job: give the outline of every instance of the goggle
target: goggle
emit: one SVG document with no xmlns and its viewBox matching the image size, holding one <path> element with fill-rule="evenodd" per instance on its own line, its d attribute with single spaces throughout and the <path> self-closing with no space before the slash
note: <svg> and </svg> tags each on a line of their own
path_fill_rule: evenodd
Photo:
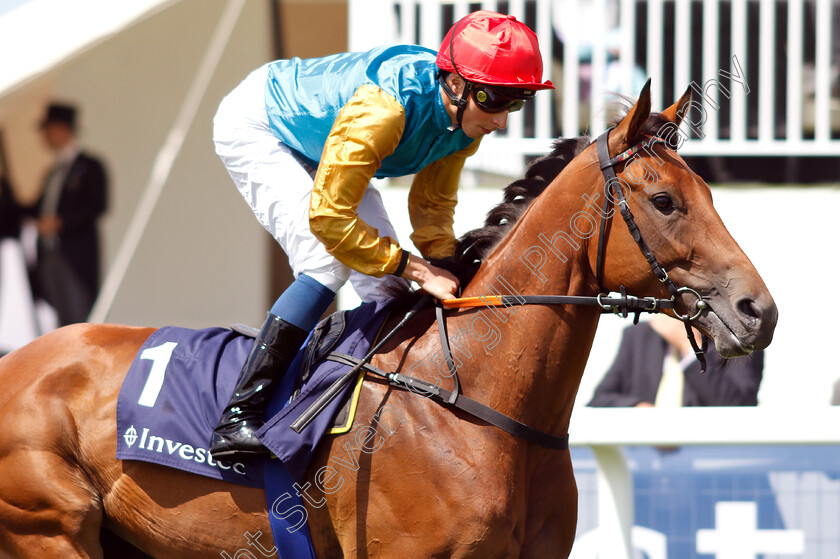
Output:
<svg viewBox="0 0 840 559">
<path fill-rule="evenodd" d="M 492 88 L 480 84 L 472 83 L 472 95 L 478 107 L 484 111 L 490 113 L 496 113 L 505 111 L 514 112 L 521 110 L 528 98 L 512 97 Z M 516 90 L 520 95 L 524 94 L 527 95 L 528 90 Z"/>
</svg>

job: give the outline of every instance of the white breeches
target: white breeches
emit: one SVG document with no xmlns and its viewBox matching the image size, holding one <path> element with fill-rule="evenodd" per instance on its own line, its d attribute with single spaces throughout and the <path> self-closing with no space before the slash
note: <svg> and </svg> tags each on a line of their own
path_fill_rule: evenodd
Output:
<svg viewBox="0 0 840 559">
<path fill-rule="evenodd" d="M 268 68 L 264 66 L 253 72 L 222 101 L 214 118 L 213 138 L 217 152 L 241 194 L 252 210 L 260 223 L 279 243 L 287 255 L 295 277 L 303 272 L 335 292 L 349 279 L 362 301 L 366 302 L 384 298 L 384 283 L 404 281 L 389 274 L 380 279 L 360 273 L 345 266 L 328 253 L 323 245 L 311 232 L 309 226 L 309 209 L 314 173 L 306 168 L 271 132 L 265 107 L 263 94 Z M 396 233 L 387 215 L 380 194 L 372 185 L 369 185 L 357 211 L 361 219 L 378 230 L 380 235 L 397 239 Z"/>
</svg>

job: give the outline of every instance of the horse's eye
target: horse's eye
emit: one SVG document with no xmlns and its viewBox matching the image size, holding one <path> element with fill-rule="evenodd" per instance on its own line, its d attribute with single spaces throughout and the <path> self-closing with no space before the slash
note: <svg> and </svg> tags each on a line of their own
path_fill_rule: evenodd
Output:
<svg viewBox="0 0 840 559">
<path fill-rule="evenodd" d="M 675 209 L 672 200 L 670 196 L 666 194 L 659 194 L 654 196 L 651 200 L 656 209 L 666 215 L 671 213 Z"/>
</svg>

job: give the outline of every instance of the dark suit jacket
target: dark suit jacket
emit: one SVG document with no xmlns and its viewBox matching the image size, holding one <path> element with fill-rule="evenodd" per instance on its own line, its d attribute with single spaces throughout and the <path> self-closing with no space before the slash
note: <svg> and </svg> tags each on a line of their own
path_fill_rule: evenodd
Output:
<svg viewBox="0 0 840 559">
<path fill-rule="evenodd" d="M 91 302 L 99 287 L 100 253 L 97 220 L 105 212 L 107 205 L 107 179 L 104 167 L 98 159 L 81 151 L 73 163 L 62 186 L 57 208 L 57 215 L 62 219 L 62 228 L 58 235 L 58 245 L 56 249 L 76 275 L 91 297 Z M 42 213 L 43 192 L 34 209 L 35 216 L 40 217 Z M 39 242 L 39 260 L 49 248 L 45 243 Z"/>
<path fill-rule="evenodd" d="M 14 197 L 6 177 L 0 174 L 0 238 L 7 237 L 18 237 L 20 234 L 21 223 L 23 214 L 23 208 L 19 206 Z"/>
<path fill-rule="evenodd" d="M 641 402 L 654 402 L 662 375 L 663 363 L 669 344 L 645 322 L 625 329 L 616 359 L 596 389 L 589 406 L 600 407 L 632 407 Z M 755 352 L 749 356 L 726 360 L 710 345 L 706 352 L 707 370 L 705 374 L 700 374 L 700 364 L 696 361 L 688 366 L 684 374 L 683 406 L 745 406 L 757 404 L 757 394 L 762 377 L 763 363 L 763 352 Z"/>
</svg>

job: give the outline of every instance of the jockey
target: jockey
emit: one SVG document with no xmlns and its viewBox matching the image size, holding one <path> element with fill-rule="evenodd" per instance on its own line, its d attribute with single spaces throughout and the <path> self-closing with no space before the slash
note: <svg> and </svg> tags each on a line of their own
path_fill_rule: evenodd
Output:
<svg viewBox="0 0 840 559">
<path fill-rule="evenodd" d="M 214 119 L 214 140 L 217 152 L 254 214 L 288 254 L 295 279 L 273 305 L 245 363 L 232 396 L 215 431 L 210 450 L 215 459 L 238 453 L 267 453 L 253 434 L 263 424 L 264 407 L 272 388 L 283 375 L 308 334 L 334 299 L 336 291 L 349 279 L 362 301 L 381 300 L 386 283 L 416 281 L 422 289 L 440 299 L 453 298 L 460 287 L 455 276 L 425 259 L 451 256 L 456 246 L 453 224 L 459 178 L 466 158 L 477 151 L 481 137 L 506 126 L 509 112 L 518 110 L 540 90 L 555 87 L 542 79 L 542 61 L 535 33 L 512 16 L 479 10 L 458 21 L 447 34 L 438 52 L 417 46 L 394 46 L 307 60 L 278 60 L 255 70 L 223 100 Z M 377 190 L 370 183 L 372 178 L 403 176 L 415 174 L 408 198 L 413 240 L 422 257 L 401 248 Z"/>
</svg>

